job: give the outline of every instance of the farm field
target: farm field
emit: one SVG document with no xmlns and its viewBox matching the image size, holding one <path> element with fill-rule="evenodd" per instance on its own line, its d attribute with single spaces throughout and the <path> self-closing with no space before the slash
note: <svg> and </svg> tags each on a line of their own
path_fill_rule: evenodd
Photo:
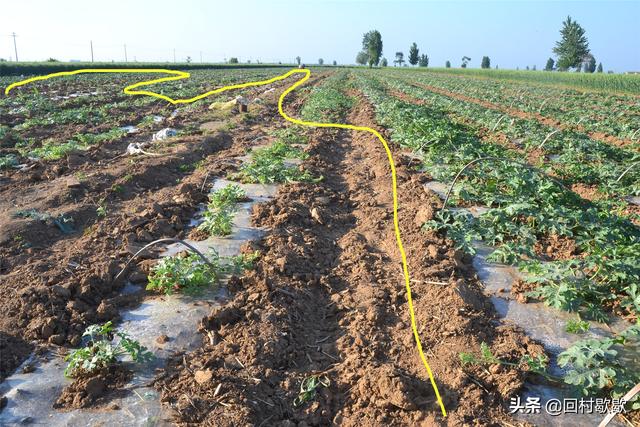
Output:
<svg viewBox="0 0 640 427">
<path fill-rule="evenodd" d="M 563 79 L 557 85 L 495 74 L 391 69 L 312 67 L 310 80 L 285 97 L 283 107 L 287 115 L 307 121 L 349 124 L 374 128 L 389 142 L 397 180 L 398 224 L 407 259 L 416 329 L 447 413 L 445 418 L 416 346 L 394 226 L 392 168 L 381 141 L 368 132 L 291 125 L 277 113 L 280 94 L 301 78 L 298 74 L 268 85 L 225 92 L 188 104 L 173 105 L 156 98 L 122 94 L 124 86 L 158 77 L 153 75 L 101 74 L 55 78 L 18 87 L 0 99 L 0 311 L 1 424 L 50 420 L 83 422 L 94 416 L 132 416 L 135 422 L 217 425 L 546 425 L 548 419 L 510 415 L 509 401 L 534 395 L 618 399 L 640 382 L 640 93 L 632 80 L 602 75 L 617 80 L 592 88 Z M 190 70 L 191 79 L 154 85 L 153 90 L 176 99 L 192 97 L 220 86 L 274 78 L 288 71 L 279 67 Z M 60 374 L 35 415 L 26 409 L 29 399 L 18 391 L 56 364 L 63 370 L 71 360 L 69 379 Z M 139 365 L 92 358 L 117 335 L 109 323 L 132 336 L 120 336 L 120 350 Z M 181 239 L 200 249 L 209 261 L 181 248 L 163 253 L 164 244 L 144 249 L 159 239 Z M 130 315 L 149 305 L 167 311 L 182 305 L 160 324 Z M 617 423 L 640 424 L 640 397 L 635 397 Z M 484 272 L 508 271 L 508 283 L 497 282 Z M 187 326 L 181 325 L 189 310 L 205 313 Z M 577 419 L 577 425 L 597 424 L 604 415 Z M 23 77 L 5 76 L 0 79 L 2 89 Z M 154 369 L 145 378 L 136 366 L 146 364 Z M 133 394 L 143 378 L 148 394 Z M 573 414 L 563 414 L 560 421 L 572 422 Z"/>
</svg>

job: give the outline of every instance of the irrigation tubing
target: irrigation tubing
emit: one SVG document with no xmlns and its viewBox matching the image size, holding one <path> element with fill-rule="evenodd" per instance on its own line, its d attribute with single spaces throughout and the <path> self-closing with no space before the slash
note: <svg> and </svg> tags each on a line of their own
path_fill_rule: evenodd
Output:
<svg viewBox="0 0 640 427">
<path fill-rule="evenodd" d="M 148 248 L 157 244 L 164 243 L 177 243 L 181 244 L 189 249 L 195 253 L 208 265 L 213 268 L 213 265 L 200 251 L 190 244 L 182 240 L 173 238 L 162 238 L 154 241 L 146 245 L 135 253 L 127 262 L 117 275 L 114 277 L 113 282 L 117 281 L 120 276 L 124 273 L 134 259 Z"/>
<path fill-rule="evenodd" d="M 630 171 L 633 167 L 638 165 L 640 162 L 636 162 L 632 164 L 617 178 L 618 179 L 614 182 L 619 182 L 626 173 Z"/>
<path fill-rule="evenodd" d="M 634 396 L 640 393 L 640 383 L 638 383 L 628 392 L 620 399 L 626 402 L 630 401 Z M 604 427 L 608 425 L 613 419 L 617 414 L 617 412 L 611 411 L 607 415 L 599 425 L 598 427 Z"/>
<path fill-rule="evenodd" d="M 530 165 L 519 162 L 512 159 L 501 157 L 480 157 L 468 163 L 458 172 L 450 186 L 444 200 L 442 208 L 441 207 L 440 212 L 444 211 L 451 194 L 454 186 L 456 182 L 460 177 L 465 170 L 474 164 L 479 162 L 483 160 L 491 160 L 506 161 L 526 168 L 539 173 L 546 176 L 543 171 Z M 551 177 L 547 177 L 563 188 L 566 188 L 562 183 Z"/>
<path fill-rule="evenodd" d="M 541 144 L 536 148 L 541 149 L 544 145 L 552 136 L 561 131 L 561 129 L 557 129 L 548 134 Z"/>
</svg>

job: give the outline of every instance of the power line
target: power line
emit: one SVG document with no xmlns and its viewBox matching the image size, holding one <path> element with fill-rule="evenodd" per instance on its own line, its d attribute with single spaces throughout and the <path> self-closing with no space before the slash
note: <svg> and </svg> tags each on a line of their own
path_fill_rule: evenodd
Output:
<svg viewBox="0 0 640 427">
<path fill-rule="evenodd" d="M 15 32 L 14 31 L 11 35 L 12 38 L 13 36 L 14 47 L 16 62 L 18 62 L 18 55 L 17 51 L 16 38 L 17 36 Z"/>
</svg>

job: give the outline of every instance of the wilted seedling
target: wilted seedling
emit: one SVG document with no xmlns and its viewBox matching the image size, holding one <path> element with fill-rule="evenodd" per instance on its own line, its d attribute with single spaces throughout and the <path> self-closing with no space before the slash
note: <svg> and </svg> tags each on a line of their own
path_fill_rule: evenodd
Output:
<svg viewBox="0 0 640 427">
<path fill-rule="evenodd" d="M 120 184 L 114 184 L 113 186 L 112 184 L 111 191 L 112 191 L 116 193 L 123 193 L 124 191 L 124 186 Z"/>
<path fill-rule="evenodd" d="M 93 325 L 88 327 L 82 335 L 87 340 L 84 346 L 71 352 L 65 358 L 69 363 L 64 372 L 66 377 L 75 377 L 90 374 L 119 362 L 121 357 L 128 354 L 134 362 L 144 363 L 152 360 L 155 356 L 137 341 L 130 338 L 126 333 L 115 330 L 111 321 L 101 325 Z"/>
<path fill-rule="evenodd" d="M 309 377 L 304 378 L 301 384 L 300 391 L 299 395 L 294 399 L 293 404 L 295 407 L 299 407 L 315 398 L 317 391 L 320 386 L 326 387 L 330 387 L 330 380 L 326 375 L 322 375 L 318 376 L 314 375 Z"/>
<path fill-rule="evenodd" d="M 18 161 L 15 155 L 10 154 L 8 155 L 0 156 L 0 170 L 3 169 L 7 169 L 18 165 Z"/>
<path fill-rule="evenodd" d="M 103 218 L 106 217 L 107 213 L 106 205 L 104 197 L 98 201 L 98 206 L 96 209 L 96 213 L 99 218 Z"/>
<path fill-rule="evenodd" d="M 488 345 L 483 341 L 480 346 L 480 356 L 477 356 L 471 353 L 461 352 L 459 355 L 462 365 L 489 365 L 498 364 L 517 368 L 521 368 L 526 366 L 528 371 L 543 376 L 549 380 L 557 381 L 560 379 L 547 373 L 548 359 L 544 354 L 534 357 L 530 355 L 526 354 L 520 358 L 518 362 L 510 362 L 500 359 L 494 355 Z"/>
<path fill-rule="evenodd" d="M 64 234 L 72 234 L 75 230 L 74 226 L 75 222 L 73 218 L 65 215 L 61 215 L 56 218 L 53 222 Z"/>
</svg>

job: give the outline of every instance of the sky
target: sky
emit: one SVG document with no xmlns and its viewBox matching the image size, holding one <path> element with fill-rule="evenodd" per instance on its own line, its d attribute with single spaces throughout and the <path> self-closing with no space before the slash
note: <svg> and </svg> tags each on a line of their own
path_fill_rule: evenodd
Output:
<svg viewBox="0 0 640 427">
<path fill-rule="evenodd" d="M 550 56 L 563 21 L 569 14 L 585 28 L 592 53 L 605 69 L 617 72 L 640 71 L 640 1 L 493 1 L 325 1 L 297 0 L 293 1 L 127 0 L 0 0 L 0 58 L 15 60 L 12 32 L 17 34 L 16 40 L 19 60 L 44 60 L 50 57 L 65 61 L 91 59 L 90 41 L 93 41 L 95 61 L 124 61 L 126 45 L 128 61 L 174 61 L 184 61 L 189 55 L 194 62 L 219 62 L 232 57 L 252 61 L 292 63 L 298 54 L 304 63 L 315 63 L 322 57 L 327 65 L 335 60 L 340 64 L 353 64 L 364 33 L 374 28 L 381 32 L 384 46 L 383 54 L 391 62 L 397 51 L 403 51 L 406 57 L 411 43 L 416 42 L 421 51 L 430 57 L 430 66 L 444 66 L 447 59 L 457 68 L 463 55 L 471 58 L 470 67 L 479 67 L 482 56 L 490 56 L 492 65 L 504 69 L 537 65 L 540 70 Z"/>
</svg>

